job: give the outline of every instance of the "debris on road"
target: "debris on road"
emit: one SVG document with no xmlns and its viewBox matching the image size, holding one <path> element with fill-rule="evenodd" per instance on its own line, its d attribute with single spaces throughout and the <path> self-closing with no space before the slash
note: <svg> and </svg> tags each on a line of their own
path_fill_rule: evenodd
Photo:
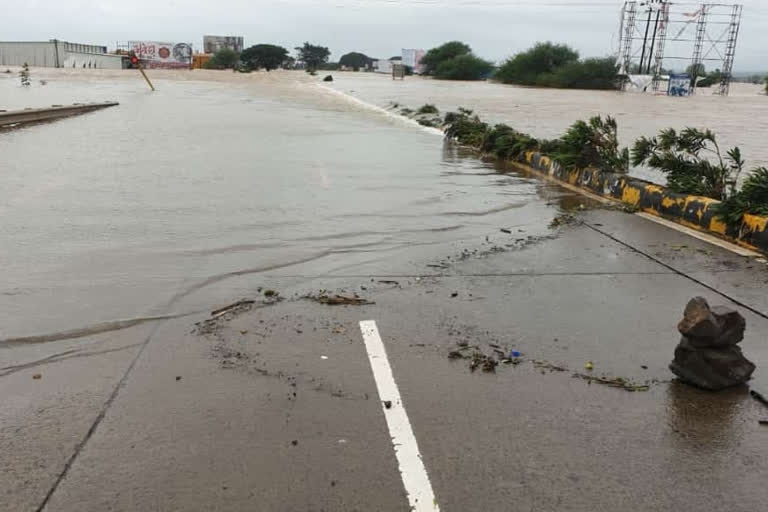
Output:
<svg viewBox="0 0 768 512">
<path fill-rule="evenodd" d="M 496 366 L 498 365 L 498 361 L 480 352 L 477 351 L 472 354 L 469 369 L 473 372 L 479 367 L 483 372 L 490 373 L 495 372 Z"/>
<path fill-rule="evenodd" d="M 587 361 L 584 366 L 586 370 L 591 371 L 593 370 L 594 366 L 592 361 Z"/>
<path fill-rule="evenodd" d="M 689 301 L 684 311 L 684 316 L 677 326 L 682 338 L 675 350 L 674 360 L 669 365 L 670 370 L 684 382 L 708 390 L 715 391 L 741 384 L 749 380 L 756 366 L 743 356 L 742 349 L 736 345 L 743 340 L 746 322 L 743 316 L 736 311 L 724 306 L 718 306 L 711 308 L 703 297 L 695 297 Z"/>
<path fill-rule="evenodd" d="M 549 227 L 552 228 L 556 228 L 561 226 L 574 224 L 579 222 L 577 218 L 573 215 L 567 213 L 563 213 L 558 215 L 550 222 Z"/>
<path fill-rule="evenodd" d="M 458 296 L 458 292 L 452 292 L 451 295 L 452 298 L 454 298 Z"/>
<path fill-rule="evenodd" d="M 316 296 L 312 295 L 307 295 L 303 298 L 327 305 L 353 305 L 357 306 L 366 305 L 372 305 L 376 303 L 356 296 L 354 297 L 350 297 L 339 295 L 330 296 L 326 295 L 320 295 Z"/>
<path fill-rule="evenodd" d="M 179 381 L 183 378 L 180 376 L 176 376 L 175 379 L 177 381 Z"/>
<path fill-rule="evenodd" d="M 217 318 L 225 314 L 234 310 L 241 309 L 245 307 L 253 305 L 256 302 L 253 300 L 249 300 L 243 299 L 227 306 L 218 309 L 211 312 L 212 318 Z"/>
<path fill-rule="evenodd" d="M 41 379 L 42 375 L 39 373 L 37 373 L 32 376 L 33 379 L 37 380 Z"/>
<path fill-rule="evenodd" d="M 388 400 L 383 402 L 385 408 L 387 409 L 391 409 L 392 407 L 392 401 L 391 401 Z"/>
<path fill-rule="evenodd" d="M 395 280 L 380 280 L 378 282 L 383 284 L 387 284 L 398 285 L 399 287 L 399 282 Z"/>
<path fill-rule="evenodd" d="M 562 366 L 556 365 L 545 361 L 537 360 L 533 360 L 533 364 L 537 369 L 541 369 L 553 371 L 564 372 L 568 371 L 568 369 Z"/>
<path fill-rule="evenodd" d="M 513 232 L 510 229 L 502 228 L 501 227 L 500 231 L 507 234 L 511 234 Z"/>
<path fill-rule="evenodd" d="M 278 295 L 278 291 L 277 293 L 276 291 L 271 289 L 268 289 L 263 292 L 263 293 L 265 297 L 273 297 Z"/>
<path fill-rule="evenodd" d="M 602 377 L 574 372 L 573 377 L 580 378 L 589 382 L 595 382 L 612 387 L 622 388 L 627 391 L 633 392 L 648 391 L 650 387 L 649 383 L 642 384 L 638 384 L 621 377 Z"/>
</svg>

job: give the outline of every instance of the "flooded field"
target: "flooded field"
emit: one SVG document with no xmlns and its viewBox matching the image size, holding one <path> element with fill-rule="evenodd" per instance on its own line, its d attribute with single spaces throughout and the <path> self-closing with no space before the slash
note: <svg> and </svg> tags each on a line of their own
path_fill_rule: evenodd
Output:
<svg viewBox="0 0 768 512">
<path fill-rule="evenodd" d="M 557 138 L 575 121 L 597 115 L 611 115 L 617 118 L 621 143 L 629 146 L 639 136 L 654 136 L 659 130 L 671 127 L 679 129 L 689 126 L 713 129 L 721 147 L 740 146 L 749 168 L 768 165 L 768 147 L 765 143 L 765 135 L 768 131 L 768 100 L 761 85 L 733 83 L 730 97 L 712 96 L 711 90 L 700 89 L 701 94 L 690 98 L 678 98 L 607 91 L 567 90 L 518 87 L 489 82 L 469 82 L 441 81 L 409 76 L 403 81 L 393 80 L 387 75 L 347 72 L 334 74 L 333 88 L 379 106 L 386 107 L 395 102 L 415 109 L 426 103 L 434 104 L 443 112 L 463 107 L 472 109 L 488 122 L 502 122 L 540 138 Z M 663 184 L 664 176 L 647 169 L 633 169 L 631 174 Z"/>
<path fill-rule="evenodd" d="M 0 109 L 117 99 L 119 107 L 0 134 L 0 339 L 60 332 L 98 324 L 192 311 L 254 290 L 269 273 L 282 272 L 309 276 L 355 272 L 355 264 L 399 258 L 415 262 L 445 252 L 443 246 L 480 237 L 506 223 L 546 225 L 553 212 L 545 206 L 549 196 L 561 194 L 553 187 L 521 177 L 496 175 L 490 166 L 445 149 L 440 136 L 359 105 L 322 88 L 304 73 L 152 72 L 158 91 L 152 94 L 136 72 L 33 70 L 33 87 L 21 88 L 15 75 L 0 75 Z"/>
</svg>

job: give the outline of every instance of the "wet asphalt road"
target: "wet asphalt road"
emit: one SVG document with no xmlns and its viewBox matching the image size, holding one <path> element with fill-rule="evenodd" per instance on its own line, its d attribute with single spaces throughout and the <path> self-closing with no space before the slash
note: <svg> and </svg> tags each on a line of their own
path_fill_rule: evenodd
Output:
<svg viewBox="0 0 768 512">
<path fill-rule="evenodd" d="M 409 419 L 441 510 L 715 510 L 756 511 L 764 507 L 768 474 L 768 428 L 758 424 L 768 409 L 750 398 L 745 386 L 712 395 L 672 381 L 667 366 L 679 337 L 675 327 L 688 298 L 701 294 L 714 304 L 733 304 L 723 294 L 748 307 L 737 307 L 748 320 L 744 353 L 758 365 L 752 387 L 768 392 L 768 379 L 760 369 L 768 363 L 768 300 L 764 293 L 768 272 L 764 263 L 737 255 L 632 215 L 599 209 L 576 213 L 580 222 L 514 245 L 515 233 L 492 233 L 464 258 L 459 250 L 413 272 L 413 262 L 393 257 L 311 278 L 290 267 L 263 276 L 263 286 L 277 290 L 287 300 L 264 306 L 255 288 L 245 296 L 260 299 L 253 309 L 223 316 L 199 329 L 206 313 L 143 325 L 111 334 L 58 342 L 52 360 L 50 346 L 20 346 L 19 363 L 2 371 L 4 393 L 0 493 L 6 510 L 72 511 L 133 510 L 394 510 L 408 510 L 408 502 L 358 324 L 362 320 L 376 320 L 393 370 Z M 483 352 L 520 350 L 523 363 L 498 366 L 495 373 L 470 372 L 468 360 L 450 360 L 447 354 L 465 342 Z M 649 391 L 633 393 L 572 377 L 592 360 L 595 373 L 649 384 Z M 326 289 L 375 301 L 367 306 L 326 306 L 299 297 Z M 556 372 L 533 361 L 567 369 Z"/>
</svg>

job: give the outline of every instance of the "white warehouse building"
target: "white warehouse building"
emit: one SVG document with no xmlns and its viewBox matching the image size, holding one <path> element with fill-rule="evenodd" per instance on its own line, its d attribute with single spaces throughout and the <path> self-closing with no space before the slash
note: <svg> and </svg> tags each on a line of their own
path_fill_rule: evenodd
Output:
<svg viewBox="0 0 768 512">
<path fill-rule="evenodd" d="M 121 69 L 127 65 L 123 63 L 127 58 L 120 55 L 108 54 L 105 46 L 74 43 L 52 39 L 48 41 L 40 41 L 0 42 L 0 66 L 21 66 L 26 63 L 32 67 L 58 67 L 112 69 Z"/>
</svg>

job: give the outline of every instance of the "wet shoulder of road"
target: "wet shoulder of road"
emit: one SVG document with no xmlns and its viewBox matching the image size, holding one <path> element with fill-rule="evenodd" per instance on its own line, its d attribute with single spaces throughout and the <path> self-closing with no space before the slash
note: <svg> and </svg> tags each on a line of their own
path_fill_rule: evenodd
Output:
<svg viewBox="0 0 768 512">
<path fill-rule="evenodd" d="M 391 267 L 372 277 L 318 276 L 308 283 L 291 276 L 273 276 L 269 282 L 286 300 L 264 299 L 200 323 L 193 333 L 181 336 L 182 319 L 166 323 L 125 386 L 124 397 L 116 403 L 51 502 L 51 510 L 71 510 L 96 503 L 103 508 L 160 503 L 167 507 L 214 506 L 223 511 L 255 507 L 286 510 L 405 510 L 407 503 L 375 384 L 360 335 L 359 321 L 376 320 L 439 505 L 445 510 L 528 510 L 668 510 L 701 507 L 746 511 L 759 509 L 764 498 L 761 483 L 768 475 L 765 427 L 758 424 L 767 411 L 740 387 L 713 395 L 673 381 L 667 367 L 678 337 L 675 324 L 686 301 L 696 294 L 720 304 L 723 299 L 681 273 L 670 269 L 583 224 L 582 220 L 622 236 L 622 228 L 647 221 L 617 211 L 576 213 L 577 221 L 516 249 L 461 252 L 420 275 L 393 275 Z M 766 319 L 744 310 L 749 329 L 743 346 L 747 357 L 765 362 Z M 372 304 L 330 306 L 305 295 L 354 298 Z M 711 248 L 717 268 L 741 264 L 741 258 Z M 501 248 L 514 235 L 500 231 L 477 245 Z M 498 361 L 492 372 L 472 367 L 473 352 Z M 677 235 L 649 222 L 657 240 L 672 243 Z M 615 385 L 617 379 L 638 387 L 634 393 Z M 752 386 L 768 385 L 759 373 Z M 450 356 L 459 349 L 469 358 Z M 513 349 L 521 355 L 511 362 Z"/>
</svg>

